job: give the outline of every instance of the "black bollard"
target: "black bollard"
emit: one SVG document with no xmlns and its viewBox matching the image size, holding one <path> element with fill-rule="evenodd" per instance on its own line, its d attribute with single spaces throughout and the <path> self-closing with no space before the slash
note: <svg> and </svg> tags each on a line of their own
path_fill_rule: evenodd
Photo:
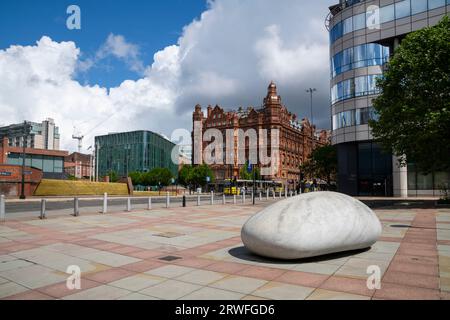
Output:
<svg viewBox="0 0 450 320">
<path fill-rule="evenodd" d="M 186 208 L 186 196 L 183 196 L 182 203 L 184 208 L 185 206 Z"/>
</svg>

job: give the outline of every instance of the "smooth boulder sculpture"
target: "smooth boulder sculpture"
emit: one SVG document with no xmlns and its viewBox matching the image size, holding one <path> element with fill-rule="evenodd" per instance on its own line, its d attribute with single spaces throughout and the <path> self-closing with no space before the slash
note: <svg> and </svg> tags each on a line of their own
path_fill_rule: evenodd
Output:
<svg viewBox="0 0 450 320">
<path fill-rule="evenodd" d="M 382 233 L 382 226 L 376 214 L 368 207 L 358 200 L 343 194 L 332 192 L 316 192 L 301 195 L 278 202 L 266 208 L 248 220 L 242 229 L 241 236 L 243 243 L 251 252 L 265 257 L 289 260 L 312 257 L 341 252 L 368 248 L 375 244 Z"/>
</svg>

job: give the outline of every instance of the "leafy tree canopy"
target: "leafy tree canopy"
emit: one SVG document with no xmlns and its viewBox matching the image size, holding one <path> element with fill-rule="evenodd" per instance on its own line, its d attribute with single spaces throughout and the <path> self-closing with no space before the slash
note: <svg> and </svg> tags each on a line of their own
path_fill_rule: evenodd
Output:
<svg viewBox="0 0 450 320">
<path fill-rule="evenodd" d="M 300 168 L 303 173 L 307 176 L 313 178 L 317 178 L 328 181 L 326 183 L 330 183 L 332 179 L 336 174 L 337 170 L 337 152 L 335 147 L 330 145 L 326 145 L 317 148 L 312 152 L 308 159 Z"/>
<path fill-rule="evenodd" d="M 387 69 L 383 77 L 377 83 L 383 93 L 373 101 L 373 105 L 379 117 L 377 121 L 370 121 L 374 136 L 386 151 L 390 151 L 401 159 L 401 164 L 415 163 L 419 171 L 424 173 L 450 169 L 450 19 L 447 15 L 438 25 L 411 33 L 403 40 L 388 64 Z"/>
</svg>

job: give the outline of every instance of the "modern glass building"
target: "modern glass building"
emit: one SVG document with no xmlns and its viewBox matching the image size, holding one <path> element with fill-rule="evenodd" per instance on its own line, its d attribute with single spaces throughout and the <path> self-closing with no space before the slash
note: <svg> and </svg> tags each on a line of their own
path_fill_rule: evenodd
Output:
<svg viewBox="0 0 450 320">
<path fill-rule="evenodd" d="M 384 67 L 396 48 L 408 33 L 436 24 L 446 15 L 450 14 L 450 0 L 374 0 L 370 1 L 352 0 L 346 1 L 342 0 L 331 8 L 326 23 L 330 33 L 330 60 L 331 70 L 330 75 L 332 135 L 332 144 L 338 147 L 338 191 L 351 195 L 370 196 L 398 196 L 439 195 L 439 189 L 441 185 L 450 181 L 450 175 L 446 173 L 435 173 L 425 176 L 418 173 L 412 164 L 406 168 L 400 168 L 396 158 L 389 154 L 383 153 L 380 147 L 374 142 L 368 123 L 370 119 L 376 119 L 376 115 L 372 107 L 372 100 L 379 94 L 376 84 L 376 78 L 382 76 Z"/>
<path fill-rule="evenodd" d="M 133 132 L 117 133 L 95 137 L 96 152 L 97 156 L 98 176 L 100 177 L 108 175 L 112 170 L 120 176 L 124 177 L 133 172 L 148 172 L 155 168 L 168 168 L 172 172 L 174 176 L 178 176 L 178 164 L 173 163 L 171 155 L 176 145 L 160 135 L 149 131 L 137 131 Z"/>
</svg>

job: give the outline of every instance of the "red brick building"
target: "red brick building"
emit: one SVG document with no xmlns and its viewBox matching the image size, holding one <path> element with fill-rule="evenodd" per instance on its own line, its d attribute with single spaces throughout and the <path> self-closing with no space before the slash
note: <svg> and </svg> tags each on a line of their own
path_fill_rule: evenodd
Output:
<svg viewBox="0 0 450 320">
<path fill-rule="evenodd" d="M 0 164 L 0 193 L 8 197 L 16 197 L 20 196 L 21 192 L 22 180 L 22 166 L 12 165 Z M 43 174 L 41 170 L 35 168 L 25 167 L 25 176 L 24 193 L 27 197 L 33 195 L 35 190 L 42 179 Z"/>
<path fill-rule="evenodd" d="M 64 158 L 69 155 L 67 151 L 51 150 L 30 148 L 14 147 L 10 146 L 8 138 L 4 137 L 0 142 L 0 194 L 4 194 L 10 196 L 19 196 L 22 183 L 22 175 L 23 153 L 25 151 L 25 195 L 29 196 L 33 194 L 35 189 L 42 178 L 56 179 L 60 179 L 64 178 Z"/>
<path fill-rule="evenodd" d="M 277 86 L 273 82 L 269 85 L 267 95 L 261 108 L 250 107 L 246 110 L 241 108 L 236 111 L 226 111 L 218 105 L 214 108 L 209 106 L 205 117 L 200 105 L 196 105 L 193 117 L 194 131 L 192 135 L 193 143 L 193 163 L 195 163 L 195 154 L 202 154 L 202 164 L 203 160 L 203 152 L 210 142 L 203 142 L 200 146 L 194 142 L 197 138 L 195 124 L 199 125 L 203 136 L 208 129 L 216 129 L 222 132 L 224 141 L 226 141 L 226 131 L 232 129 L 235 133 L 234 154 L 234 164 L 211 165 L 217 180 L 239 177 L 239 172 L 243 165 L 238 163 L 237 133 L 239 129 L 245 130 L 254 129 L 257 133 L 261 129 L 265 129 L 269 132 L 268 141 L 268 154 L 271 155 L 270 134 L 274 128 L 279 130 L 279 151 L 276 157 L 278 170 L 273 175 L 264 177 L 268 180 L 273 180 L 287 183 L 293 187 L 297 185 L 300 175 L 299 167 L 308 157 L 314 148 L 329 143 L 330 135 L 326 130 L 317 131 L 315 126 L 310 125 L 309 120 L 305 118 L 299 121 L 296 115 L 291 113 L 282 103 L 281 98 L 277 93 Z M 248 162 L 249 147 L 248 140 L 245 144 L 246 159 Z M 258 140 L 260 143 L 262 138 L 258 136 Z"/>
<path fill-rule="evenodd" d="M 92 176 L 91 174 L 93 170 L 93 160 L 91 155 L 84 154 L 75 152 L 65 157 L 64 168 L 66 173 L 79 179 L 88 179 Z"/>
</svg>

